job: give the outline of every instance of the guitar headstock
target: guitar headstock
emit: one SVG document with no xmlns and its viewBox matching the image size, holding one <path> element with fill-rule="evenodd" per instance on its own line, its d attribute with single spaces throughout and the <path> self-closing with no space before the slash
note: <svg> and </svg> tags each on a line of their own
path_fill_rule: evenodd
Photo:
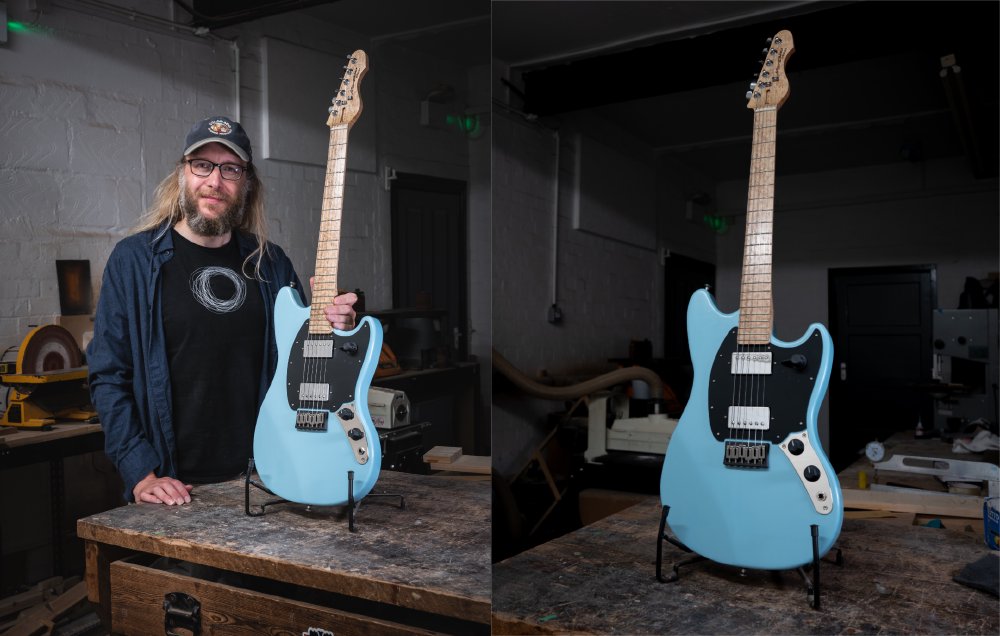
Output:
<svg viewBox="0 0 1000 636">
<path fill-rule="evenodd" d="M 353 125 L 360 114 L 363 107 L 360 95 L 360 82 L 367 70 L 368 61 L 366 53 L 360 49 L 348 56 L 340 86 L 332 101 L 326 126 L 332 127 L 341 124 Z"/>
<path fill-rule="evenodd" d="M 748 108 L 755 110 L 764 107 L 772 106 L 777 110 L 788 97 L 789 89 L 785 67 L 787 60 L 794 51 L 792 35 L 789 30 L 782 30 L 769 39 L 767 47 L 764 51 L 765 58 L 760 72 L 755 82 L 751 83 L 750 88 L 746 95 L 748 102 Z"/>
</svg>

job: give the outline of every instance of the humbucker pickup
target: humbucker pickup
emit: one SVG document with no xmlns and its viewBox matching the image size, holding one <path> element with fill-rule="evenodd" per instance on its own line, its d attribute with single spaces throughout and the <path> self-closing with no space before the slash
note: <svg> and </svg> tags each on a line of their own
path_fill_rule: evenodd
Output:
<svg viewBox="0 0 1000 636">
<path fill-rule="evenodd" d="M 732 352 L 731 373 L 735 375 L 770 375 L 772 371 L 772 353 L 769 351 L 760 351 L 756 352 Z"/>
<path fill-rule="evenodd" d="M 306 401 L 310 400 L 324 402 L 329 399 L 330 387 L 330 383 L 306 383 L 304 382 L 300 384 L 299 397 L 300 401 Z"/>
<path fill-rule="evenodd" d="M 768 430 L 770 427 L 770 407 L 736 406 L 729 406 L 728 413 L 728 428 L 733 429 L 760 430 Z"/>
<path fill-rule="evenodd" d="M 769 455 L 770 443 L 766 442 L 754 442 L 728 441 L 725 444 L 724 466 L 740 468 L 767 468 Z"/>
<path fill-rule="evenodd" d="M 300 410 L 296 412 L 296 419 L 295 428 L 299 430 L 314 431 L 326 431 L 327 427 L 328 411 L 322 411 Z"/>
<path fill-rule="evenodd" d="M 303 358 L 333 358 L 333 353 L 334 341 L 331 339 L 306 339 L 303 344 Z"/>
</svg>

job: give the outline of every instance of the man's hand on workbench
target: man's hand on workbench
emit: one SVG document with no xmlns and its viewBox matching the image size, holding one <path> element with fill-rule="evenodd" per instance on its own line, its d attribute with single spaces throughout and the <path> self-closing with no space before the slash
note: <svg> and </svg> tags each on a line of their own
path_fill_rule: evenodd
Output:
<svg viewBox="0 0 1000 636">
<path fill-rule="evenodd" d="M 168 477 L 157 477 L 152 471 L 132 489 L 136 503 L 161 503 L 169 505 L 188 503 L 191 501 L 190 492 L 194 486 L 185 484 L 176 479 Z"/>
</svg>

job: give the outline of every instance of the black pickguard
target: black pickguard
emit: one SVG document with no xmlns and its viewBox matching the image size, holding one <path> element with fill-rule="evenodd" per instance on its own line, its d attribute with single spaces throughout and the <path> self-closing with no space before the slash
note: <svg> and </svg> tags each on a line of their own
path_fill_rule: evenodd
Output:
<svg viewBox="0 0 1000 636">
<path fill-rule="evenodd" d="M 814 330 L 802 345 L 795 347 L 782 347 L 771 344 L 765 345 L 740 346 L 740 351 L 751 351 L 772 352 L 772 366 L 770 375 L 736 376 L 737 381 L 743 379 L 744 385 L 752 376 L 755 387 L 761 389 L 754 392 L 755 396 L 762 395 L 763 399 L 734 398 L 734 377 L 731 371 L 732 353 L 737 350 L 737 328 L 732 328 L 719 349 L 711 371 L 709 387 L 709 419 L 713 435 L 720 442 L 744 431 L 738 429 L 734 431 L 728 427 L 728 412 L 730 405 L 767 406 L 770 410 L 769 430 L 763 431 L 763 439 L 778 444 L 791 433 L 805 430 L 807 409 L 823 354 L 822 339 L 818 330 Z M 798 354 L 805 356 L 806 364 L 801 370 L 781 364 Z"/>
<path fill-rule="evenodd" d="M 309 321 L 307 318 L 297 334 L 289 352 L 287 376 L 287 391 L 289 407 L 294 411 L 300 408 L 300 385 L 304 382 L 329 384 L 329 396 L 325 401 L 307 400 L 304 408 L 332 411 L 344 404 L 353 401 L 355 388 L 364 364 L 371 337 L 369 325 L 363 321 L 357 332 L 349 336 L 339 337 L 332 331 L 328 334 L 308 334 Z M 303 351 L 307 339 L 333 341 L 332 358 L 305 358 Z"/>
</svg>

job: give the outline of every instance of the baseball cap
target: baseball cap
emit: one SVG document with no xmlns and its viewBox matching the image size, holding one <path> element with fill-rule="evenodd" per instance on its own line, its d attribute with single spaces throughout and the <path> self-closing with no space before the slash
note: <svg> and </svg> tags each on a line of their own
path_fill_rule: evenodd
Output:
<svg viewBox="0 0 1000 636">
<path fill-rule="evenodd" d="M 250 141 L 242 126 L 237 122 L 223 116 L 213 116 L 198 122 L 192 127 L 186 137 L 184 155 L 188 155 L 196 149 L 208 143 L 219 143 L 225 145 L 245 161 L 252 162 L 252 150 Z"/>
</svg>

